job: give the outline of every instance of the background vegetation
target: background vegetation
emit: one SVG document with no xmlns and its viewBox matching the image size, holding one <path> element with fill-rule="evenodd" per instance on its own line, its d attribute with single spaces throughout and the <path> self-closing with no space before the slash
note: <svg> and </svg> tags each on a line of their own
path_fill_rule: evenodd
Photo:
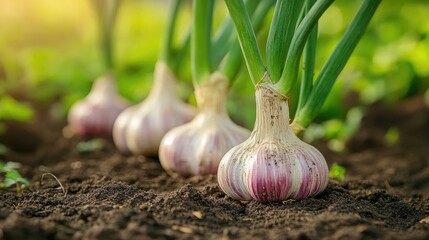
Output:
<svg viewBox="0 0 429 240">
<path fill-rule="evenodd" d="M 57 117 L 64 118 L 71 104 L 86 95 L 89 91 L 92 81 L 104 72 L 98 40 L 98 27 L 95 13 L 89 0 L 58 1 L 52 0 L 18 0 L 10 1 L 2 0 L 0 4 L 0 110 L 0 120 L 17 116 L 18 120 L 29 120 L 32 115 L 27 108 L 16 108 L 16 99 L 22 102 L 35 101 L 44 103 L 55 102 L 52 113 Z M 356 129 L 366 106 L 377 101 L 393 102 L 414 95 L 424 93 L 429 86 L 429 22 L 427 18 L 429 7 L 427 0 L 387 0 L 382 2 L 366 34 L 357 48 L 335 86 L 322 111 L 319 120 L 324 123 L 310 129 L 307 139 L 323 136 L 336 139 L 343 139 Z M 145 98 L 152 83 L 152 76 L 167 18 L 167 0 L 124 0 L 121 5 L 115 31 L 114 46 L 116 69 L 121 94 L 136 104 Z M 338 0 L 321 18 L 317 59 L 317 70 L 321 67 L 338 40 L 346 25 L 352 17 L 360 2 L 356 0 Z M 252 128 L 254 119 L 254 90 L 244 70 L 234 85 L 230 94 L 229 109 L 235 121 Z M 182 84 L 180 91 L 181 97 L 192 99 L 192 91 L 190 81 L 190 65 L 185 63 L 181 73 Z M 180 16 L 179 28 L 183 34 L 187 31 L 190 15 L 190 8 Z M 223 2 L 219 1 L 215 25 L 227 14 Z"/>
</svg>

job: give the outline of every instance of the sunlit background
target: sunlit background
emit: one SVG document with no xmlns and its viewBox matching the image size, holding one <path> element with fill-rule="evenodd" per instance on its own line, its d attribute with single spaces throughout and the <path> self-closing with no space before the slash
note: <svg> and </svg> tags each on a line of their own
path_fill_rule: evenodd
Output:
<svg viewBox="0 0 429 240">
<path fill-rule="evenodd" d="M 99 32 L 95 13 L 90 0 L 0 0 L 0 118 L 12 118 L 16 115 L 26 119 L 26 110 L 15 112 L 9 108 L 17 109 L 13 99 L 25 104 L 29 102 L 53 103 L 52 114 L 64 119 L 71 104 L 87 94 L 94 79 L 103 73 L 104 69 L 99 43 Z M 319 121 L 330 120 L 323 126 L 330 126 L 337 129 L 334 135 L 341 136 L 344 126 L 360 118 L 366 105 L 379 101 L 393 102 L 411 96 L 424 93 L 429 86 L 429 23 L 427 19 L 429 11 L 429 2 L 425 0 L 384 0 L 380 6 L 366 33 L 340 77 L 320 116 Z M 156 61 L 167 18 L 169 0 L 124 0 L 121 5 L 115 29 L 114 50 L 116 69 L 121 94 L 136 104 L 146 97 L 151 85 L 154 65 Z M 338 0 L 321 18 L 317 58 L 317 65 L 319 70 L 334 47 L 361 2 L 357 0 Z M 241 75 L 231 90 L 228 106 L 231 114 L 236 121 L 251 128 L 254 120 L 254 104 L 253 87 L 243 70 Z M 190 67 L 189 63 L 182 68 L 180 93 L 183 98 L 187 98 L 192 102 Z M 185 12 L 181 13 L 179 24 L 179 35 L 183 35 L 188 28 L 190 16 L 190 5 Z M 215 25 L 227 14 L 223 1 L 218 1 Z M 268 34 L 266 30 L 259 35 Z M 347 121 L 347 112 L 351 113 Z M 265 45 L 261 40 L 261 48 Z M 268 20 L 265 29 L 269 27 Z M 236 111 L 239 105 L 241 111 Z"/>
</svg>

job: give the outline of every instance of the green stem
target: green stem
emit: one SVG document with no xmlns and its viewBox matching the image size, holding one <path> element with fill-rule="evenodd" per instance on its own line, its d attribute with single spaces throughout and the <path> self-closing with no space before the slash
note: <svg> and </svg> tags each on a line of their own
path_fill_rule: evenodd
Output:
<svg viewBox="0 0 429 240">
<path fill-rule="evenodd" d="M 188 29 L 187 33 L 179 48 L 179 49 L 174 56 L 170 61 L 171 68 L 173 72 L 177 73 L 190 49 L 190 44 L 191 38 L 190 29 Z"/>
<path fill-rule="evenodd" d="M 238 38 L 243 55 L 252 81 L 255 85 L 264 77 L 265 69 L 257 42 L 255 33 L 252 27 L 250 17 L 247 11 L 242 10 L 246 8 L 243 0 L 225 0 L 228 10 L 233 21 L 235 26 Z"/>
<path fill-rule="evenodd" d="M 310 34 L 304 49 L 303 66 L 303 71 L 300 90 L 298 106 L 297 107 L 297 111 L 303 108 L 304 104 L 305 104 L 312 89 L 316 57 L 317 36 L 318 32 L 318 28 L 317 23 L 316 25 Z M 307 13 L 314 4 L 316 0 L 307 0 L 306 11 Z"/>
<path fill-rule="evenodd" d="M 280 80 L 276 83 L 276 87 L 283 95 L 288 96 L 293 87 L 297 80 L 299 68 L 300 60 L 306 41 L 310 33 L 320 17 L 333 2 L 335 0 L 318 0 L 313 6 L 305 17 L 299 25 L 294 35 L 288 52 L 287 57 Z"/>
<path fill-rule="evenodd" d="M 301 23 L 305 16 L 308 12 L 309 11 L 305 8 L 307 7 L 303 7 L 300 12 L 299 16 L 298 21 L 296 24 L 295 29 L 298 28 L 299 24 Z M 305 6 L 308 6 L 308 2 L 307 0 L 307 5 Z"/>
<path fill-rule="evenodd" d="M 197 82 L 203 82 L 209 77 L 210 73 L 210 52 L 209 52 L 212 21 L 212 17 L 214 4 L 214 0 L 195 0 L 193 3 L 193 29 L 191 37 L 191 57 L 193 80 Z"/>
<path fill-rule="evenodd" d="M 273 18 L 271 24 L 266 47 L 267 47 L 267 67 L 271 78 L 274 82 L 279 81 L 289 48 L 300 14 L 302 8 L 305 1 L 301 0 L 280 0 L 282 1 L 277 1 Z"/>
<path fill-rule="evenodd" d="M 230 17 L 226 17 L 226 18 L 217 32 L 215 36 L 212 44 L 212 48 L 211 63 L 212 69 L 216 69 L 221 61 L 230 50 L 230 43 L 234 42 L 235 37 L 233 34 L 234 24 Z M 245 5 L 249 15 L 252 15 L 260 2 L 260 0 L 246 0 Z"/>
<path fill-rule="evenodd" d="M 173 40 L 174 36 L 175 24 L 178 14 L 180 8 L 181 0 L 174 0 L 171 7 L 169 14 L 169 17 L 167 25 L 165 34 L 163 40 L 159 58 L 159 60 L 163 61 L 169 65 L 171 69 L 172 54 L 173 50 Z"/>
<path fill-rule="evenodd" d="M 241 64 L 243 59 L 243 55 L 241 51 L 240 45 L 236 37 L 230 47 L 231 49 L 223 65 L 220 70 L 232 83 L 241 68 Z M 264 20 L 268 12 L 272 7 L 275 4 L 276 0 L 257 1 L 260 3 L 254 11 L 252 18 L 252 25 L 256 32 L 257 32 L 262 28 Z M 251 9 L 248 8 L 247 10 L 250 14 Z"/>
<path fill-rule="evenodd" d="M 313 89 L 306 104 L 298 114 L 294 121 L 303 127 L 307 127 L 316 116 L 321 108 L 337 78 L 346 64 L 353 51 L 357 45 L 365 31 L 381 0 L 364 0 L 364 1 L 356 14 L 333 52 L 325 63 L 317 79 Z"/>
<path fill-rule="evenodd" d="M 238 40 L 237 42 L 236 38 L 230 46 L 230 50 L 225 60 L 224 64 L 220 67 L 219 71 L 226 77 L 231 81 L 231 84 L 240 70 L 243 56 L 242 55 L 241 49 Z"/>
<path fill-rule="evenodd" d="M 102 1 L 100 0 L 93 0 L 95 10 L 98 14 L 99 21 L 101 49 L 103 56 L 104 63 L 107 70 L 111 70 L 114 68 L 113 53 L 113 31 L 118 9 L 119 4 L 119 0 Z"/>
<path fill-rule="evenodd" d="M 211 64 L 212 70 L 216 68 L 227 53 L 228 52 L 232 36 L 233 30 L 233 24 L 232 20 L 228 17 L 227 17 L 222 24 L 219 29 L 216 33 L 212 42 L 211 47 L 212 52 L 211 53 Z"/>
</svg>

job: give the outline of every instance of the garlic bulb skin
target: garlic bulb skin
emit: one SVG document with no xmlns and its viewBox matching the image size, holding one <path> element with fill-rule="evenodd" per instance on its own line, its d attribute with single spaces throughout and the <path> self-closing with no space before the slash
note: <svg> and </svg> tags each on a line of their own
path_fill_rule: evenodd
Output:
<svg viewBox="0 0 429 240">
<path fill-rule="evenodd" d="M 194 175 L 201 175 L 216 174 L 220 160 L 225 153 L 234 146 L 244 141 L 250 135 L 250 131 L 235 124 L 229 117 L 226 110 L 225 103 L 229 82 L 222 74 L 215 72 L 211 76 L 208 82 L 202 85 L 195 84 L 195 90 L 199 111 L 197 115 L 191 122 L 173 129 L 165 135 L 161 142 L 159 153 L 160 162 L 163 168 L 171 175 L 189 176 Z"/>
<path fill-rule="evenodd" d="M 83 99 L 74 104 L 70 110 L 68 116 L 68 123 L 72 130 L 75 134 L 85 138 L 102 137 L 111 137 L 113 125 L 117 117 L 123 110 L 129 106 L 128 102 L 117 94 L 117 88 L 114 75 L 110 73 L 96 79 L 89 94 Z"/>
<path fill-rule="evenodd" d="M 141 103 L 128 109 L 121 114 L 115 123 L 113 133 L 113 138 L 118 150 L 124 153 L 128 153 L 141 154 L 147 156 L 157 156 L 160 142 L 163 136 L 170 130 L 175 127 L 190 121 L 196 115 L 196 109 L 180 100 L 175 91 L 176 78 L 167 65 L 163 62 L 157 62 L 155 70 L 155 76 L 154 85 L 151 90 L 148 97 Z"/>
<path fill-rule="evenodd" d="M 218 180 L 220 188 L 230 197 L 238 200 L 247 201 L 253 199 L 262 202 L 271 202 L 289 199 L 300 199 L 315 195 L 321 192 L 328 186 L 328 167 L 322 154 L 314 147 L 300 140 L 294 133 L 289 125 L 289 111 L 287 99 L 276 91 L 271 83 L 261 83 L 256 88 L 256 120 L 254 129 L 249 139 L 227 152 L 221 160 L 218 172 Z"/>
<path fill-rule="evenodd" d="M 113 137 L 114 143 L 117 149 L 122 153 L 126 154 L 130 154 L 132 152 L 131 151 L 128 146 L 126 136 L 126 132 L 122 129 L 126 128 L 130 118 L 131 118 L 138 108 L 138 105 L 135 105 L 128 108 L 121 112 L 115 121 L 113 127 Z"/>
</svg>

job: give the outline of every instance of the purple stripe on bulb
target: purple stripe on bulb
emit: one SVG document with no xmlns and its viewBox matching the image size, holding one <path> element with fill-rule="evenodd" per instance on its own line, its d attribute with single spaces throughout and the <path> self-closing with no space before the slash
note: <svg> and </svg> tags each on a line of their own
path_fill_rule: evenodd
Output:
<svg viewBox="0 0 429 240">
<path fill-rule="evenodd" d="M 190 150 L 185 147 L 187 146 L 182 146 L 184 142 L 188 142 L 187 141 L 182 135 L 182 138 L 176 138 L 172 144 L 169 147 L 167 151 L 170 155 L 166 158 L 171 160 L 172 165 L 171 163 L 171 170 L 174 172 L 180 174 L 178 175 L 186 176 L 190 174 L 189 168 L 187 160 L 184 159 L 184 152 L 182 151 L 188 151 Z"/>
<path fill-rule="evenodd" d="M 296 196 L 297 199 L 301 199 L 309 196 L 318 194 L 325 189 L 328 183 L 328 171 L 326 163 L 322 155 L 315 148 L 311 147 L 311 150 L 305 149 L 308 151 L 300 150 L 297 153 L 297 160 L 299 163 L 300 168 L 303 174 L 300 189 Z"/>
<path fill-rule="evenodd" d="M 200 166 L 199 175 L 215 174 L 217 173 L 219 164 L 222 158 L 229 149 L 230 141 L 224 137 L 227 135 L 223 132 L 218 130 L 217 131 L 213 131 L 210 135 L 205 137 L 207 141 L 201 142 L 202 146 L 199 146 L 204 149 L 203 153 L 204 157 L 204 161 L 200 161 Z"/>
<path fill-rule="evenodd" d="M 313 179 L 312 173 L 312 169 L 308 164 L 307 159 L 308 157 L 306 153 L 301 151 L 302 150 L 297 150 L 296 155 L 296 159 L 301 172 L 302 173 L 301 178 L 300 186 L 298 191 L 295 197 L 297 199 L 302 199 L 306 197 L 311 194 L 311 188 L 310 190 L 311 182 Z"/>
<path fill-rule="evenodd" d="M 290 173 L 290 161 L 285 154 L 281 154 L 278 149 L 271 149 L 275 146 L 265 146 L 260 148 L 262 150 L 257 153 L 256 158 L 253 163 L 251 169 L 249 176 L 249 189 L 252 197 L 261 202 L 279 201 L 286 198 L 292 186 L 292 179 Z"/>
</svg>

